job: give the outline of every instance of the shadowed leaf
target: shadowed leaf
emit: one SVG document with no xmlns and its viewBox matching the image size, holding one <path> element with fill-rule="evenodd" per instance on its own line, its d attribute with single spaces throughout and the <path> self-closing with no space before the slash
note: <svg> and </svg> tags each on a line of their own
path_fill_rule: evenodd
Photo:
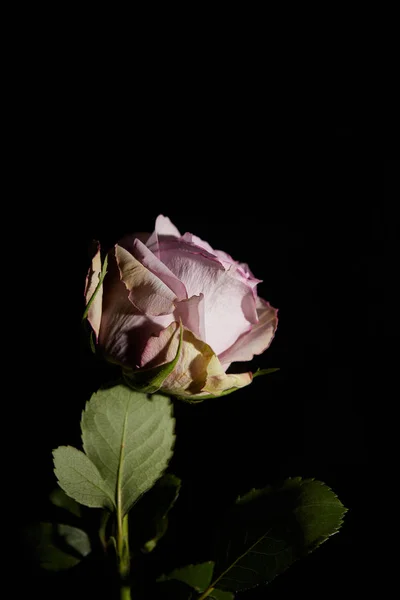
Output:
<svg viewBox="0 0 400 600">
<path fill-rule="evenodd" d="M 215 562 L 209 561 L 207 562 L 195 565 L 190 565 L 175 569 L 167 575 L 163 575 L 157 580 L 160 582 L 175 580 L 185 583 L 199 592 L 202 592 L 207 589 L 211 581 Z"/>
<path fill-rule="evenodd" d="M 181 485 L 181 480 L 172 474 L 169 473 L 162 476 L 150 490 L 143 496 L 140 499 L 133 508 L 130 515 L 131 535 L 131 549 L 135 546 L 141 549 L 141 551 L 147 553 L 152 551 L 166 532 L 168 525 L 168 513 L 176 501 L 178 497 Z"/>
<path fill-rule="evenodd" d="M 86 556 L 90 553 L 91 549 L 90 541 L 86 533 L 82 529 L 61 524 L 57 525 L 50 523 L 43 522 L 34 524 L 28 528 L 25 533 L 25 538 L 34 557 L 41 567 L 47 570 L 56 571 L 69 569 L 75 566 Z"/>
<path fill-rule="evenodd" d="M 332 490 L 320 481 L 309 479 L 294 478 L 286 480 L 280 487 L 270 487 L 252 491 L 237 500 L 236 505 L 220 533 L 215 572 L 212 585 L 233 592 L 241 591 L 269 581 L 289 567 L 294 561 L 312 551 L 339 530 L 346 510 Z"/>
</svg>

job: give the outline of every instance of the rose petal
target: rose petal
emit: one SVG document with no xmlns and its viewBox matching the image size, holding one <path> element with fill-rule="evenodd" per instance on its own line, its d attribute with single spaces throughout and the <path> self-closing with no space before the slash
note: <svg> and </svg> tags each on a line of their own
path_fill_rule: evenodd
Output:
<svg viewBox="0 0 400 600">
<path fill-rule="evenodd" d="M 195 236 L 191 234 L 185 234 L 184 236 L 178 239 L 170 237 L 164 237 L 159 239 L 160 253 L 173 251 L 175 252 L 180 250 L 184 253 L 189 252 L 193 254 L 200 255 L 211 260 L 221 267 L 223 268 L 223 264 L 215 254 L 206 248 L 206 243 L 203 245 L 197 245 L 194 241 Z M 165 262 L 163 256 L 162 260 Z"/>
<path fill-rule="evenodd" d="M 252 381 L 253 377 L 251 372 L 244 372 L 246 373 L 234 374 L 228 374 L 224 373 L 221 375 L 210 377 L 208 378 L 204 387 L 203 386 L 202 394 L 219 395 L 228 390 L 234 388 L 240 388 L 249 385 Z"/>
<path fill-rule="evenodd" d="M 169 218 L 163 215 L 159 215 L 156 220 L 155 225 L 155 230 L 159 236 L 164 235 L 172 236 L 177 237 L 182 237 L 179 231 Z"/>
<path fill-rule="evenodd" d="M 133 246 L 135 239 L 139 239 L 141 241 L 146 244 L 150 237 L 150 234 L 146 232 L 136 232 L 133 234 L 128 234 L 126 235 L 118 241 L 118 245 L 123 247 L 131 253 L 132 253 Z"/>
<path fill-rule="evenodd" d="M 247 372 L 238 374 L 226 374 L 217 356 L 214 354 L 209 362 L 207 370 L 207 379 L 200 393 L 196 394 L 200 398 L 201 396 L 208 395 L 219 396 L 224 392 L 233 388 L 239 388 L 248 385 L 252 382 L 253 377 L 251 372 Z"/>
<path fill-rule="evenodd" d="M 250 287 L 254 288 L 263 281 L 254 276 L 246 263 L 240 263 L 236 261 L 228 254 L 223 251 L 217 250 L 216 249 L 215 253 L 218 258 L 226 269 L 233 269 L 236 275 L 249 285 Z"/>
<path fill-rule="evenodd" d="M 171 290 L 179 301 L 187 299 L 188 295 L 185 286 L 173 272 L 164 264 L 138 239 L 134 241 L 132 254 L 148 271 L 154 275 Z"/>
<path fill-rule="evenodd" d="M 214 353 L 208 345 L 197 338 L 191 331 L 184 329 L 181 352 L 176 367 L 163 383 L 162 389 L 169 393 L 180 395 L 185 393 L 189 394 L 200 392 L 207 379 L 207 367 Z M 141 365 L 149 368 L 170 362 L 176 356 L 179 340 L 179 324 L 175 322 L 158 334 L 150 338 L 143 351 Z"/>
<path fill-rule="evenodd" d="M 207 251 L 182 240 L 169 241 L 160 243 L 163 259 L 166 265 L 186 287 L 189 297 L 203 293 L 204 297 L 205 327 L 205 337 L 201 336 L 214 350 L 218 354 L 226 350 L 237 340 L 240 335 L 249 330 L 251 324 L 257 322 L 257 318 L 255 300 L 252 288 L 241 278 L 236 277 L 234 271 L 226 270 L 216 257 L 211 257 Z"/>
<path fill-rule="evenodd" d="M 242 387 L 252 382 L 252 373 L 234 374 L 225 374 L 222 366 L 210 346 L 200 340 L 190 331 L 184 329 L 181 353 L 177 364 L 174 370 L 165 380 L 162 385 L 162 391 L 176 395 L 191 398 L 200 398 L 205 395 L 219 395 L 228 389 Z M 141 365 L 148 368 L 164 364 L 171 361 L 175 356 L 178 348 L 180 327 L 178 323 L 173 323 L 157 335 L 150 338 L 143 352 Z"/>
<path fill-rule="evenodd" d="M 174 292 L 161 280 L 126 250 L 117 244 L 115 250 L 115 254 L 120 272 L 120 277 L 129 292 L 129 298 L 133 305 L 140 310 L 143 314 L 157 316 L 170 314 L 175 310 L 174 302 L 176 299 Z M 134 241 L 142 244 L 138 239 Z"/>
<path fill-rule="evenodd" d="M 129 291 L 120 277 L 120 272 L 115 255 L 116 247 L 108 255 L 108 271 L 103 286 L 103 307 L 99 339 L 99 344 L 104 349 L 105 354 L 124 365 L 134 368 L 139 364 L 140 356 L 144 346 L 151 335 L 155 334 L 169 325 L 173 319 L 173 315 L 159 316 L 145 316 L 132 303 L 129 299 Z"/>
<path fill-rule="evenodd" d="M 177 351 L 179 340 L 176 336 L 176 348 L 171 346 L 171 343 L 175 335 L 179 330 L 179 324 L 175 320 L 166 328 L 149 338 L 143 351 L 141 356 L 140 365 L 142 367 L 150 368 L 161 365 L 174 359 Z"/>
<path fill-rule="evenodd" d="M 269 346 L 274 336 L 277 327 L 278 319 L 277 315 L 278 311 L 267 302 L 261 298 L 257 298 L 257 307 L 258 323 L 252 325 L 251 330 L 243 334 L 233 343 L 231 347 L 219 355 L 220 362 L 226 370 L 230 363 L 238 361 L 248 361 L 252 360 L 253 356 L 263 353 Z"/>
<path fill-rule="evenodd" d="M 154 232 L 150 236 L 147 241 L 146 246 L 154 253 L 157 258 L 160 258 L 159 247 L 159 236 L 171 236 L 177 238 L 181 237 L 179 230 L 175 227 L 169 218 L 163 215 L 159 215 L 156 220 Z"/>
<path fill-rule="evenodd" d="M 98 242 L 96 242 L 96 251 L 92 259 L 92 263 L 87 275 L 84 294 L 87 306 L 97 287 L 102 269 L 100 251 L 100 246 Z M 101 285 L 89 309 L 87 317 L 96 337 L 96 342 L 98 339 L 101 323 L 102 311 L 103 284 Z"/>
<path fill-rule="evenodd" d="M 199 237 L 192 234 L 188 232 L 187 231 L 181 239 L 207 251 L 211 256 L 217 257 L 216 253 L 213 249 L 208 242 L 202 240 Z"/>
<path fill-rule="evenodd" d="M 174 319 L 177 321 L 182 320 L 183 326 L 193 332 L 199 339 L 204 340 L 205 334 L 204 295 L 201 293 L 197 296 L 193 296 L 189 299 L 181 301 L 175 304 Z"/>
</svg>

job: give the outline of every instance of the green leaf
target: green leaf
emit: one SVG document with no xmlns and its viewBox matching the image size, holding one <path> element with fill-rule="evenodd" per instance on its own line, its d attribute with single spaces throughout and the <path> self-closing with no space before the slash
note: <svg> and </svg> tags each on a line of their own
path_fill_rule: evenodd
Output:
<svg viewBox="0 0 400 600">
<path fill-rule="evenodd" d="M 98 470 L 91 460 L 82 452 L 70 446 L 62 446 L 53 451 L 55 470 L 59 485 L 65 492 L 69 496 L 80 503 L 90 507 L 103 507 L 111 509 L 114 507 L 114 498 L 113 491 L 102 478 Z"/>
<path fill-rule="evenodd" d="M 125 368 L 122 369 L 123 378 L 127 385 L 133 389 L 145 393 L 150 393 L 152 394 L 160 390 L 164 381 L 173 370 L 178 362 L 182 346 L 183 334 L 183 327 L 181 321 L 180 326 L 180 337 L 177 352 L 173 360 L 169 362 L 159 366 L 147 369 L 142 369 L 135 371 L 131 369 Z"/>
<path fill-rule="evenodd" d="M 258 376 L 266 375 L 280 370 L 280 368 L 268 368 L 266 369 L 257 369 L 257 371 L 253 373 L 253 379 Z"/>
<path fill-rule="evenodd" d="M 198 600 L 199 594 L 193 588 L 182 582 L 175 580 L 167 580 L 160 583 L 158 581 L 151 591 L 148 597 L 152 599 L 163 600 Z"/>
<path fill-rule="evenodd" d="M 289 567 L 294 561 L 312 551 L 339 530 L 346 510 L 333 491 L 322 482 L 311 479 L 292 478 L 287 480 L 279 487 L 269 487 L 252 491 L 237 500 L 236 505 L 220 534 L 220 541 L 215 572 L 217 576 L 211 585 L 234 592 L 241 591 L 263 583 L 269 582 Z"/>
<path fill-rule="evenodd" d="M 82 320 L 83 321 L 86 319 L 89 312 L 90 307 L 92 304 L 102 284 L 107 272 L 108 259 L 108 255 L 106 254 L 100 275 L 99 276 L 99 280 L 93 294 L 87 304 L 83 315 Z"/>
<path fill-rule="evenodd" d="M 75 516 L 79 518 L 81 517 L 81 509 L 79 504 L 65 493 L 59 486 L 51 492 L 50 496 L 50 500 L 52 504 L 67 511 Z"/>
<path fill-rule="evenodd" d="M 45 569 L 54 571 L 65 570 L 76 566 L 83 558 L 89 554 L 91 550 L 90 541 L 86 533 L 80 529 L 66 525 L 55 525 L 51 523 L 42 522 L 32 525 L 25 530 L 25 540 L 40 566 Z"/>
<path fill-rule="evenodd" d="M 170 573 L 166 575 L 162 575 L 157 581 L 161 582 L 175 580 L 185 583 L 193 588 L 198 592 L 202 592 L 208 588 L 212 577 L 215 562 L 209 561 L 207 562 L 195 565 L 190 565 L 180 568 L 175 569 Z"/>
<path fill-rule="evenodd" d="M 210 594 L 208 597 L 211 600 L 234 600 L 234 594 L 231 592 L 218 589 L 214 589 Z"/>
<path fill-rule="evenodd" d="M 168 526 L 168 514 L 178 497 L 181 485 L 181 480 L 172 474 L 168 473 L 161 477 L 151 489 L 143 496 L 140 499 L 132 509 L 129 522 L 131 526 L 130 540 L 131 548 L 135 546 L 139 547 L 143 553 L 151 552 L 156 546 L 158 542 L 165 534 Z"/>
<path fill-rule="evenodd" d="M 106 487 L 112 491 L 113 503 L 121 505 L 122 519 L 142 494 L 151 488 L 166 468 L 171 457 L 174 440 L 174 420 L 172 416 L 172 406 L 169 397 L 158 395 L 148 396 L 142 393 L 134 392 L 126 386 L 120 385 L 111 388 L 99 390 L 86 405 L 81 422 L 83 446 L 88 458 L 97 469 Z"/>
<path fill-rule="evenodd" d="M 91 550 L 91 546 L 89 538 L 85 531 L 79 528 L 67 525 L 61 524 L 57 524 L 56 528 L 58 536 L 63 539 L 69 548 L 74 549 L 80 556 L 84 557 L 88 555 Z"/>
</svg>

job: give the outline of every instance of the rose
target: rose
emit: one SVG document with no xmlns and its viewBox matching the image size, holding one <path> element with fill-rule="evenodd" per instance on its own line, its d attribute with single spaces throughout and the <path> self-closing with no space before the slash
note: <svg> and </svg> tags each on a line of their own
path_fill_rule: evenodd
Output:
<svg viewBox="0 0 400 600">
<path fill-rule="evenodd" d="M 86 283 L 85 294 L 88 305 L 88 319 L 94 331 L 96 342 L 108 358 L 120 364 L 131 385 L 143 386 L 143 379 L 151 381 L 150 390 L 160 389 L 164 392 L 194 400 L 229 393 L 252 382 L 252 373 L 226 374 L 228 367 L 233 361 L 248 361 L 269 347 L 277 327 L 277 310 L 257 295 L 257 284 L 261 281 L 254 277 L 246 264 L 237 262 L 224 252 L 212 249 L 208 243 L 189 233 L 181 234 L 168 218 L 161 215 L 157 219 L 153 234 L 138 234 L 124 238 L 108 254 L 107 275 L 99 281 L 101 270 L 100 250 L 98 245 Z"/>
</svg>

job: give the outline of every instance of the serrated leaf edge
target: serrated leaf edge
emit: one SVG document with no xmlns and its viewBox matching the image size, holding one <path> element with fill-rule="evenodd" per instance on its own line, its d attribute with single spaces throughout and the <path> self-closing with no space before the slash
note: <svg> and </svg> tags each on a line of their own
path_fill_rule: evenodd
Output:
<svg viewBox="0 0 400 600">
<path fill-rule="evenodd" d="M 342 508 L 342 512 L 337 527 L 330 533 L 322 539 L 317 541 L 314 545 L 307 549 L 306 557 L 311 554 L 326 541 L 334 535 L 338 533 L 344 521 L 344 517 L 349 509 L 345 507 L 335 492 L 324 482 L 315 478 L 303 478 L 300 476 L 286 478 L 279 487 L 273 485 L 269 485 L 264 488 L 253 488 L 243 495 L 237 497 L 234 506 L 240 505 L 239 502 L 252 493 L 256 492 L 260 492 L 260 497 L 263 492 L 269 493 L 270 491 L 277 492 L 284 490 L 284 486 L 289 482 L 295 482 L 301 485 L 313 482 L 318 484 L 322 487 L 326 487 L 328 491 L 332 493 L 334 498 L 339 502 Z M 240 589 L 241 593 L 250 589 L 254 589 L 263 585 L 268 585 L 289 568 L 298 561 L 302 557 L 298 557 L 281 571 L 277 573 L 267 582 L 260 582 L 245 588 Z M 228 572 L 236 563 L 241 558 L 249 551 L 247 550 L 244 554 L 240 555 L 222 575 L 221 575 L 210 584 L 210 587 L 215 587 L 219 580 L 223 579 L 223 575 Z M 232 590 L 221 590 L 224 591 L 229 591 L 234 594 L 238 592 L 232 592 Z M 264 535 L 252 546 L 256 545 Z"/>
</svg>

